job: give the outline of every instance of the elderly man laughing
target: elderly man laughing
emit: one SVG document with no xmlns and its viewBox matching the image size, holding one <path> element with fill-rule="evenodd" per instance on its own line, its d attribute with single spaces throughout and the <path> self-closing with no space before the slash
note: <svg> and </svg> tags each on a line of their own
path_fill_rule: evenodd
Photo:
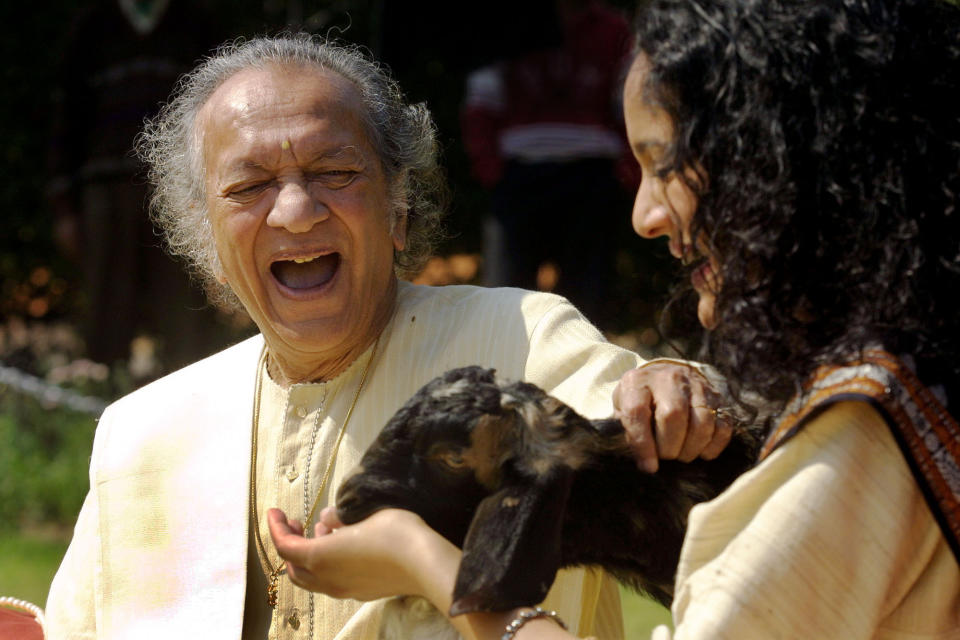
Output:
<svg viewBox="0 0 960 640">
<path fill-rule="evenodd" d="M 724 437 L 705 408 L 703 381 L 683 367 L 684 384 L 672 384 L 678 373 L 653 367 L 642 385 L 636 384 L 637 356 L 610 345 L 564 298 L 512 289 L 414 286 L 397 278 L 415 272 L 429 252 L 443 209 L 444 182 L 437 164 L 433 125 L 425 107 L 406 105 L 394 82 L 374 63 L 352 49 L 301 36 L 251 40 L 226 46 L 187 76 L 162 114 L 148 126 L 138 143 L 155 183 L 154 212 L 172 250 L 187 259 L 217 302 L 241 306 L 254 320 L 261 334 L 170 375 L 112 404 L 100 420 L 91 461 L 90 490 L 47 603 L 50 638 L 376 638 L 383 601 L 339 600 L 300 589 L 287 579 L 267 529 L 266 510 L 274 506 L 310 525 L 391 414 L 426 381 L 452 367 L 473 364 L 495 367 L 503 377 L 533 381 L 590 416 L 610 415 L 612 394 L 622 375 L 633 372 L 620 403 L 638 441 L 653 442 L 649 413 L 655 406 L 659 424 L 681 416 L 672 457 L 694 455 Z M 558 579 L 547 600 L 577 630 L 610 638 L 622 635 L 616 593 L 607 577 L 591 571 L 570 571 Z"/>
</svg>

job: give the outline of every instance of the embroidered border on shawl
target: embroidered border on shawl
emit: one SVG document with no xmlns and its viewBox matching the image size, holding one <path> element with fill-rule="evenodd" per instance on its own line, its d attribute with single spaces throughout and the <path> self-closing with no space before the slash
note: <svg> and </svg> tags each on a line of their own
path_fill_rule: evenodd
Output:
<svg viewBox="0 0 960 640">
<path fill-rule="evenodd" d="M 808 382 L 806 391 L 788 404 L 780 421 L 765 443 L 760 456 L 761 460 L 793 436 L 814 417 L 830 406 L 844 400 L 867 401 L 881 413 L 892 432 L 956 559 L 960 564 L 960 425 L 908 367 L 894 356 L 879 349 L 868 349 L 863 354 L 863 360 L 845 366 L 823 367 L 817 370 Z"/>
</svg>

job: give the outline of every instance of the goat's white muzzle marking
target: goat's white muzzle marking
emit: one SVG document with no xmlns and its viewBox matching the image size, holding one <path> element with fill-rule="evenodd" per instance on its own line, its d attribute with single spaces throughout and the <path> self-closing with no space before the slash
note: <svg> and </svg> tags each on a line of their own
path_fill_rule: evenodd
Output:
<svg viewBox="0 0 960 640">
<path fill-rule="evenodd" d="M 460 379 L 453 383 L 442 387 L 433 391 L 430 396 L 435 399 L 441 399 L 459 394 L 469 390 L 471 383 L 465 379 Z"/>
</svg>

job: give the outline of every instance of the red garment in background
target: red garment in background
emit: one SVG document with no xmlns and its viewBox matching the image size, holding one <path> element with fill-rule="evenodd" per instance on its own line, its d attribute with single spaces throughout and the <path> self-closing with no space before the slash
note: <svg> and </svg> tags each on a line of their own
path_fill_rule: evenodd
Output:
<svg viewBox="0 0 960 640">
<path fill-rule="evenodd" d="M 628 22 L 622 13 L 599 2 L 592 2 L 580 10 L 562 16 L 563 41 L 558 47 L 540 50 L 476 71 L 470 76 L 462 117 L 463 136 L 473 175 L 485 187 L 492 188 L 502 176 L 504 162 L 511 159 L 527 161 L 560 161 L 602 157 L 629 160 L 628 167 L 633 165 L 625 141 L 620 100 L 622 82 L 629 63 L 631 36 Z"/>
</svg>

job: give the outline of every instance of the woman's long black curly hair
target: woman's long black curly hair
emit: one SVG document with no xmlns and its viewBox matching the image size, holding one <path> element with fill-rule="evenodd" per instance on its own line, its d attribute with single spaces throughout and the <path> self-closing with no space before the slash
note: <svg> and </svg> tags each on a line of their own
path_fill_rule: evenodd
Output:
<svg viewBox="0 0 960 640">
<path fill-rule="evenodd" d="M 697 167 L 706 186 L 691 185 L 700 196 L 691 237 L 705 237 L 721 261 L 722 280 L 716 308 L 719 325 L 705 338 L 705 355 L 741 390 L 751 390 L 781 404 L 795 393 L 817 365 L 845 362 L 865 346 L 878 343 L 893 353 L 908 353 L 937 365 L 938 379 L 960 379 L 960 10 L 943 0 L 654 0 L 639 13 L 637 48 L 651 63 L 645 95 L 671 115 L 676 134 L 664 173 Z"/>
</svg>

